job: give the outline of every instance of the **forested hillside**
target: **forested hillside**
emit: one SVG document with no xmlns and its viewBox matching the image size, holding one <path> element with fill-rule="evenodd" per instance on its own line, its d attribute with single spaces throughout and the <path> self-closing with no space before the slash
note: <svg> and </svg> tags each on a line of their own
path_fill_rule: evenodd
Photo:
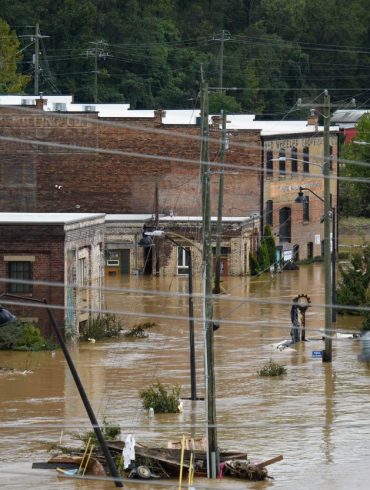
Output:
<svg viewBox="0 0 370 490">
<path fill-rule="evenodd" d="M 31 37 L 38 22 L 42 37 L 40 41 L 40 90 L 49 93 L 70 93 L 75 95 L 75 101 L 93 101 L 95 62 L 96 57 L 98 74 L 98 102 L 129 102 L 132 108 L 191 108 L 197 101 L 201 71 L 211 87 L 224 87 L 237 89 L 227 91 L 223 106 L 231 112 L 248 111 L 279 117 L 291 107 L 298 97 L 314 98 L 325 88 L 329 88 L 335 100 L 355 95 L 359 102 L 365 102 L 369 97 L 370 55 L 369 0 L 50 0 L 0 0 L 0 15 L 17 35 L 23 60 L 18 60 L 18 72 L 31 77 L 25 89 L 25 93 L 33 93 L 33 63 L 34 43 Z M 211 110 L 219 109 L 220 92 L 212 91 Z M 223 77 L 220 76 L 222 45 L 223 49 Z M 2 67 L 0 62 L 0 88 Z M 1 33 L 2 44 L 5 38 Z"/>
</svg>

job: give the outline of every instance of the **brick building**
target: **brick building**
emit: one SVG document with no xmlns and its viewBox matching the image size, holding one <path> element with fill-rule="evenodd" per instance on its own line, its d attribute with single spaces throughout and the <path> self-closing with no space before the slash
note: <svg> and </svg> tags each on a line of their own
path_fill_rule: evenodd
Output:
<svg viewBox="0 0 370 490">
<path fill-rule="evenodd" d="M 90 310 L 101 311 L 103 298 L 101 289 L 103 278 L 102 272 L 104 247 L 104 214 L 96 214 L 78 213 L 74 214 L 34 213 L 0 213 L 0 294 L 5 292 L 40 300 L 46 299 L 47 303 L 57 307 L 52 310 L 57 322 L 65 329 L 67 335 L 78 336 L 81 324 L 89 319 L 91 315 Z M 52 331 L 46 311 L 30 301 L 28 306 L 8 306 L 21 319 L 29 319 L 39 324 L 46 335 L 50 335 Z M 59 286 L 50 284 L 56 282 Z"/>
</svg>

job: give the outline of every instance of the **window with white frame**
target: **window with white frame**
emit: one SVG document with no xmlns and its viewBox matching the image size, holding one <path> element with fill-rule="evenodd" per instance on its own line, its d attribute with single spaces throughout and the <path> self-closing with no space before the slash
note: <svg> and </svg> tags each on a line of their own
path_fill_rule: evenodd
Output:
<svg viewBox="0 0 370 490">
<path fill-rule="evenodd" d="M 190 249 L 187 247 L 177 247 L 177 274 L 180 275 L 188 275 L 189 273 L 189 254 L 186 252 Z"/>
</svg>

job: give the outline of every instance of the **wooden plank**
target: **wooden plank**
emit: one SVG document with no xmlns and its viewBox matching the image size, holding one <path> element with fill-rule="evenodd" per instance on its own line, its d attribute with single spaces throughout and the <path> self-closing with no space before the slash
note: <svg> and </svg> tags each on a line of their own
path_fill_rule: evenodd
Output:
<svg viewBox="0 0 370 490">
<path fill-rule="evenodd" d="M 278 456 L 262 462 L 254 464 L 257 468 L 263 468 L 267 466 L 280 461 L 283 460 L 283 455 L 278 455 Z"/>
</svg>

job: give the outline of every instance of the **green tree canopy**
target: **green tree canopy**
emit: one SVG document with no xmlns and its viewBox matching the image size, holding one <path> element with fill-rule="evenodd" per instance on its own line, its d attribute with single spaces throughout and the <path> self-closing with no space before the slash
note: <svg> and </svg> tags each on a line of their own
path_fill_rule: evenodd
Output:
<svg viewBox="0 0 370 490">
<path fill-rule="evenodd" d="M 9 25 L 4 20 L 0 18 L 0 93 L 6 93 L 10 94 L 21 93 L 31 78 L 25 75 L 19 74 L 17 69 L 18 67 L 17 63 L 22 59 L 22 55 L 20 51 L 20 43 L 15 32 L 10 30 Z"/>
</svg>

